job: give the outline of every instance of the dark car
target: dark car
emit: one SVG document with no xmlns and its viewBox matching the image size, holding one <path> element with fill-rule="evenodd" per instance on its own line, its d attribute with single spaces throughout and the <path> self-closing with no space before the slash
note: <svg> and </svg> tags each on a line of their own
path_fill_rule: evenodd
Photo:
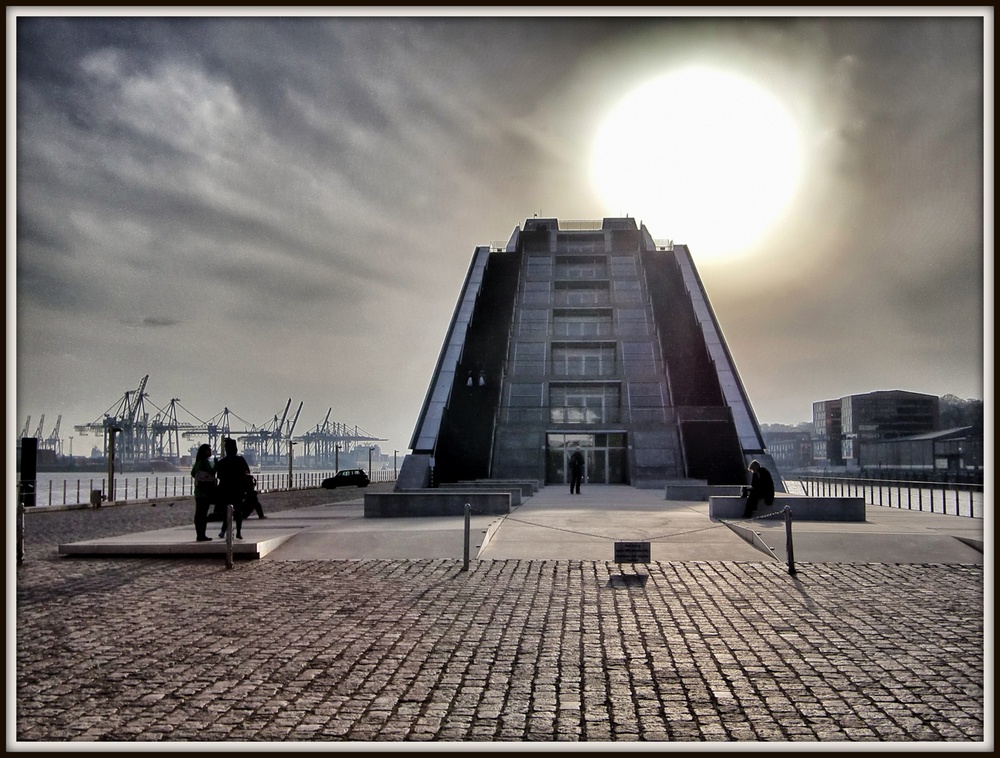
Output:
<svg viewBox="0 0 1000 758">
<path fill-rule="evenodd" d="M 321 486 L 326 489 L 333 489 L 344 486 L 355 486 L 360 488 L 368 486 L 370 479 L 364 470 L 360 469 L 339 470 L 334 477 L 324 479 Z"/>
</svg>

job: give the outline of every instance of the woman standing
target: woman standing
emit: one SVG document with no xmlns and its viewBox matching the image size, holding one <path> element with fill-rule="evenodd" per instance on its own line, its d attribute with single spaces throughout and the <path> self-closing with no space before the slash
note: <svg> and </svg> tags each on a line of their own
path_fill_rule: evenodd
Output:
<svg viewBox="0 0 1000 758">
<path fill-rule="evenodd" d="M 209 459 L 212 451 L 210 444 L 202 444 L 198 449 L 191 474 L 195 481 L 194 493 L 196 506 L 195 511 L 194 522 L 198 541 L 212 541 L 206 534 L 208 512 L 215 494 L 217 482 L 216 478 L 215 467 Z"/>
</svg>

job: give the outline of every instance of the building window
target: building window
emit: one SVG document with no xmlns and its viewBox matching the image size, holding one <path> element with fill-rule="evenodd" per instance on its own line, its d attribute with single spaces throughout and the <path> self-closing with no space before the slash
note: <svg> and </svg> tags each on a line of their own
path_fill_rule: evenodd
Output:
<svg viewBox="0 0 1000 758">
<path fill-rule="evenodd" d="M 638 280 L 618 280 L 614 282 L 615 300 L 615 304 L 637 304 L 642 302 L 640 286 Z"/>
<path fill-rule="evenodd" d="M 610 309 L 602 310 L 579 309 L 569 310 L 557 310 L 553 314 L 553 337 L 562 338 L 609 337 L 612 333 L 612 313 Z"/>
<path fill-rule="evenodd" d="M 558 256 L 555 261 L 554 273 L 555 279 L 568 280 L 582 280 L 607 279 L 607 273 L 608 269 L 606 256 Z"/>
<path fill-rule="evenodd" d="M 612 277 L 616 279 L 627 277 L 637 277 L 637 271 L 636 258 L 632 256 L 611 256 L 611 263 Z"/>
<path fill-rule="evenodd" d="M 524 290 L 523 301 L 525 305 L 548 305 L 551 301 L 551 282 L 547 281 L 526 281 L 524 284 Z"/>
<path fill-rule="evenodd" d="M 581 424 L 614 423 L 619 422 L 621 389 L 618 384 L 602 384 L 598 383 L 574 385 L 552 383 L 549 390 L 550 422 L 560 424 Z"/>
<path fill-rule="evenodd" d="M 508 403 L 509 407 L 524 408 L 532 407 L 537 408 L 542 407 L 542 383 L 518 382 L 511 382 L 509 385 L 509 398 Z"/>
<path fill-rule="evenodd" d="M 640 308 L 618 308 L 617 315 L 618 333 L 623 336 L 646 336 L 650 334 L 649 323 L 646 311 Z"/>
<path fill-rule="evenodd" d="M 544 372 L 545 360 L 545 350 L 546 346 L 544 342 L 523 342 L 519 341 L 515 345 L 513 367 L 513 373 L 517 375 L 534 374 L 540 374 Z"/>
<path fill-rule="evenodd" d="M 548 256 L 529 256 L 527 260 L 526 275 L 526 280 L 536 280 L 540 279 L 547 280 L 551 279 L 552 275 L 552 259 Z"/>
<path fill-rule="evenodd" d="M 557 376 L 592 377 L 612 376 L 616 370 L 615 343 L 553 343 L 551 354 L 551 372 Z"/>
<path fill-rule="evenodd" d="M 648 374 L 656 371 L 658 367 L 655 361 L 652 342 L 622 342 L 622 353 L 624 370 L 630 373 L 641 374 Z"/>
<path fill-rule="evenodd" d="M 610 292 L 609 283 L 605 281 L 583 281 L 573 282 L 555 281 L 554 300 L 556 306 L 578 306 L 582 307 L 595 306 L 610 306 Z"/>
<path fill-rule="evenodd" d="M 549 311 L 547 310 L 525 308 L 521 310 L 518 322 L 518 337 L 535 336 L 540 337 L 546 335 L 548 330 L 548 321 Z"/>
</svg>

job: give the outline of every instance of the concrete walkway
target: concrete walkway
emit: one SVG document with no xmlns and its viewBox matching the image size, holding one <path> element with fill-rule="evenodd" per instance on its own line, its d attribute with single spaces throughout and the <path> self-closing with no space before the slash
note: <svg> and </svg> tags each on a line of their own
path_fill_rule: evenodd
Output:
<svg viewBox="0 0 1000 758">
<path fill-rule="evenodd" d="M 784 518 L 723 521 L 709 519 L 707 502 L 666 501 L 661 490 L 590 485 L 574 496 L 564 487 L 546 486 L 506 516 L 474 516 L 470 525 L 470 558 L 485 560 L 536 559 L 613 561 L 615 541 L 649 541 L 652 561 L 787 561 Z M 234 542 L 234 557 L 279 560 L 366 559 L 462 559 L 464 552 L 464 518 L 452 517 L 365 519 L 362 499 L 279 512 L 262 521 L 253 516 L 243 523 L 243 540 Z M 809 562 L 957 563 L 983 565 L 983 520 L 874 506 L 868 506 L 865 523 L 793 522 L 794 560 Z M 59 545 L 63 555 L 223 556 L 226 542 L 216 537 L 220 524 L 209 524 L 213 542 L 195 543 L 191 527 L 176 527 Z"/>
</svg>

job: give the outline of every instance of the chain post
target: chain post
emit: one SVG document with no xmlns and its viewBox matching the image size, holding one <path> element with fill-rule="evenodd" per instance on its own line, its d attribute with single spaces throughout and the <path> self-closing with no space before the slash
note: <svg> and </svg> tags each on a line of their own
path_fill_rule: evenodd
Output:
<svg viewBox="0 0 1000 758">
<path fill-rule="evenodd" d="M 794 575 L 796 571 L 794 564 L 794 558 L 792 532 L 792 510 L 790 506 L 786 505 L 783 512 L 784 512 L 786 532 L 786 548 L 788 568 L 788 573 Z"/>
<path fill-rule="evenodd" d="M 470 534 L 471 512 L 471 504 L 466 503 L 464 507 L 464 552 L 463 571 L 469 571 L 470 555 Z"/>
<path fill-rule="evenodd" d="M 234 567 L 233 552 L 233 521 L 234 509 L 232 504 L 228 504 L 226 511 L 226 561 L 227 569 L 231 569 Z"/>
</svg>

